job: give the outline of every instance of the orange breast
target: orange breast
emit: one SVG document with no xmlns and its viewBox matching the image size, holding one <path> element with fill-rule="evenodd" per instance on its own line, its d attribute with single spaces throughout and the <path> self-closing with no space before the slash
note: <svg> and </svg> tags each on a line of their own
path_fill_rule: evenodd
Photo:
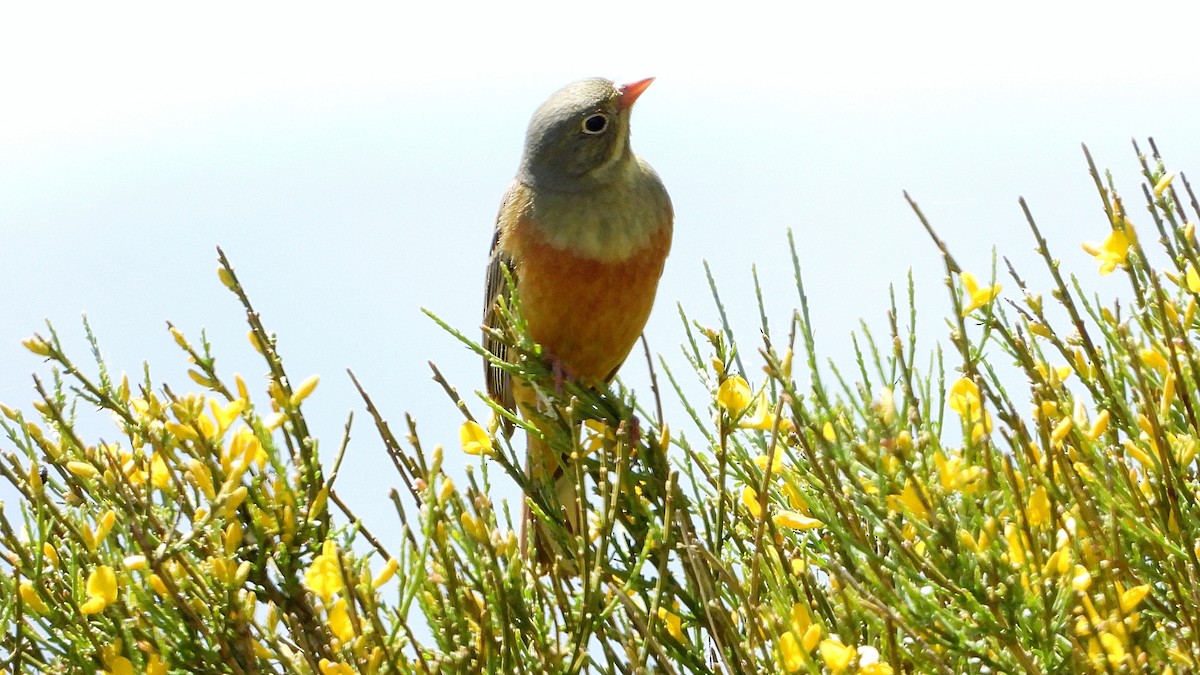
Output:
<svg viewBox="0 0 1200 675">
<path fill-rule="evenodd" d="M 634 346 L 649 316 L 670 244 L 671 227 L 669 222 L 642 248 L 620 261 L 602 261 L 580 256 L 545 243 L 536 230 L 522 219 L 517 219 L 505 234 L 502 244 L 515 262 L 520 297 L 530 336 L 565 367 L 569 374 L 587 383 L 603 383 L 623 361 Z"/>
</svg>

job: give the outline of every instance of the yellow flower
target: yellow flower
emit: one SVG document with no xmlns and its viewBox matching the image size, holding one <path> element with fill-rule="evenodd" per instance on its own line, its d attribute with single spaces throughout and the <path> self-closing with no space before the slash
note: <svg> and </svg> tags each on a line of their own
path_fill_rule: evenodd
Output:
<svg viewBox="0 0 1200 675">
<path fill-rule="evenodd" d="M 247 468 L 255 464 L 260 470 L 264 467 L 268 458 L 260 440 L 251 429 L 243 427 L 234 434 L 228 446 L 222 454 L 222 467 L 227 472 L 231 472 L 235 462 L 240 461 L 239 467 Z"/>
<path fill-rule="evenodd" d="M 894 671 L 892 667 L 885 662 L 881 662 L 878 650 L 870 646 L 863 646 L 859 651 L 859 669 L 857 675 L 893 675 Z"/>
<path fill-rule="evenodd" d="M 784 510 L 774 515 L 772 519 L 776 526 L 783 527 L 795 530 L 807 530 L 819 528 L 824 526 L 824 522 L 818 519 L 812 518 L 793 511 Z"/>
<path fill-rule="evenodd" d="M 822 437 L 831 443 L 837 440 L 836 430 L 832 423 L 826 420 L 822 428 Z"/>
<path fill-rule="evenodd" d="M 1039 486 L 1034 491 L 1030 497 L 1026 513 L 1030 527 L 1037 527 L 1049 523 L 1051 519 L 1050 503 L 1047 490 L 1044 486 Z"/>
<path fill-rule="evenodd" d="M 323 545 L 322 553 L 315 558 L 305 573 L 305 584 L 307 588 L 327 602 L 334 594 L 342 590 L 343 582 L 336 544 L 331 540 L 326 540 Z"/>
<path fill-rule="evenodd" d="M 1161 374 L 1165 374 L 1168 369 L 1168 363 L 1165 357 L 1158 351 L 1154 349 L 1144 349 L 1140 351 L 1140 358 L 1145 365 L 1157 371 Z"/>
<path fill-rule="evenodd" d="M 169 670 L 168 665 L 164 662 L 158 654 L 151 654 L 146 665 L 145 675 L 167 675 Z"/>
<path fill-rule="evenodd" d="M 1126 590 L 1121 594 L 1120 601 L 1120 605 L 1122 612 L 1127 614 L 1136 608 L 1150 592 L 1150 587 L 1147 583 Z"/>
<path fill-rule="evenodd" d="M 789 631 L 783 634 L 779 641 L 779 646 L 781 657 L 781 662 L 785 670 L 790 673 L 799 671 L 804 664 L 804 653 L 801 649 L 800 643 L 793 632 Z"/>
<path fill-rule="evenodd" d="M 160 453 L 154 452 L 151 462 L 151 469 L 150 473 L 152 485 L 161 490 L 167 490 L 172 486 L 171 473 Z"/>
<path fill-rule="evenodd" d="M 347 610 L 347 604 L 345 598 L 339 598 L 329 610 L 328 621 L 328 625 L 335 636 L 341 641 L 346 642 L 355 637 L 354 629 Z"/>
<path fill-rule="evenodd" d="M 31 582 L 25 581 L 19 585 L 19 592 L 22 602 L 29 608 L 40 614 L 46 614 L 50 611 L 38 594 Z"/>
<path fill-rule="evenodd" d="M 118 590 L 115 572 L 110 566 L 102 565 L 96 568 L 89 574 L 86 584 L 86 592 L 89 599 L 80 606 L 80 610 L 84 615 L 98 613 L 117 599 Z"/>
<path fill-rule="evenodd" d="M 717 395 L 717 402 L 719 406 L 727 410 L 731 417 L 738 417 L 750 404 L 752 396 L 748 383 L 740 375 L 725 380 L 719 387 Z"/>
<path fill-rule="evenodd" d="M 475 422 L 467 420 L 460 428 L 460 440 L 463 452 L 469 455 L 493 455 L 493 441 L 482 426 Z"/>
<path fill-rule="evenodd" d="M 658 618 L 662 620 L 667 631 L 670 635 L 678 641 L 683 642 L 684 638 L 682 631 L 682 619 L 679 615 L 672 612 L 663 607 L 659 607 L 657 611 Z"/>
<path fill-rule="evenodd" d="M 372 582 L 372 588 L 377 589 L 388 582 L 394 575 L 398 567 L 398 560 L 394 557 L 388 559 L 380 573 Z"/>
<path fill-rule="evenodd" d="M 794 603 L 790 612 L 790 629 L 797 635 L 802 636 L 801 645 L 807 653 L 813 650 L 820 635 L 820 627 L 812 623 L 807 606 L 803 603 Z"/>
<path fill-rule="evenodd" d="M 953 454 L 948 458 L 939 450 L 933 458 L 938 469 L 942 488 L 948 491 L 961 492 L 968 495 L 973 494 L 979 487 L 978 480 L 983 471 L 982 467 L 969 465 L 959 454 Z"/>
<path fill-rule="evenodd" d="M 94 466 L 85 462 L 75 461 L 71 461 L 66 464 L 68 471 L 76 475 L 85 478 L 91 478 L 96 476 L 100 473 Z"/>
<path fill-rule="evenodd" d="M 333 662 L 326 658 L 322 658 L 319 663 L 319 667 L 321 675 L 356 675 L 355 670 L 349 665 L 338 662 Z"/>
<path fill-rule="evenodd" d="M 1110 665 L 1114 666 L 1118 666 L 1125 660 L 1126 656 L 1124 641 L 1112 633 L 1106 631 L 1099 634 L 1099 640 Z"/>
<path fill-rule="evenodd" d="M 819 652 L 827 667 L 834 673 L 840 673 L 846 670 L 857 655 L 855 647 L 843 645 L 840 641 L 833 639 L 827 639 L 820 642 Z"/>
<path fill-rule="evenodd" d="M 1161 197 L 1164 191 L 1168 188 L 1175 177 L 1175 172 L 1167 172 L 1159 178 L 1153 189 L 1155 197 Z"/>
<path fill-rule="evenodd" d="M 991 432 L 991 416 L 983 407 L 979 387 L 969 378 L 961 378 L 953 384 L 948 396 L 948 402 L 952 410 L 956 411 L 962 418 L 964 422 L 972 425 L 972 440 L 977 441 L 985 435 Z"/>
<path fill-rule="evenodd" d="M 961 315 L 966 316 L 977 309 L 987 306 L 998 296 L 1003 287 L 999 284 L 991 286 L 980 287 L 974 275 L 968 272 L 960 272 L 960 279 L 963 286 L 964 299 L 966 302 Z"/>
<path fill-rule="evenodd" d="M 742 493 L 741 499 L 744 505 L 755 519 L 759 519 L 763 513 L 759 502 L 759 496 L 756 490 L 750 486 L 746 486 Z"/>
<path fill-rule="evenodd" d="M 582 443 L 585 454 L 591 454 L 600 451 L 607 444 L 612 444 L 615 440 L 615 436 L 611 429 L 601 421 L 597 420 L 585 420 L 582 427 L 584 437 Z"/>
<path fill-rule="evenodd" d="M 781 456 L 782 452 L 776 451 L 772 462 L 770 468 L 772 475 L 778 474 L 783 470 L 784 466 Z M 767 456 L 763 455 L 754 458 L 754 464 L 764 471 L 767 471 L 768 461 Z"/>
<path fill-rule="evenodd" d="M 313 375 L 302 382 L 294 391 L 289 402 L 292 408 L 298 407 L 300 403 L 313 393 L 319 382 L 319 376 Z"/>
<path fill-rule="evenodd" d="M 1185 279 L 1187 289 L 1193 293 L 1200 293 L 1200 275 L 1194 265 L 1189 263 L 1186 269 Z"/>
<path fill-rule="evenodd" d="M 168 594 L 169 590 L 162 578 L 157 574 L 151 574 L 147 580 L 152 589 L 160 596 L 165 596 Z"/>
<path fill-rule="evenodd" d="M 952 410 L 958 413 L 965 419 L 973 419 L 977 418 L 982 407 L 979 389 L 975 382 L 969 378 L 961 378 L 952 385 L 948 398 L 948 402 Z"/>
<path fill-rule="evenodd" d="M 887 498 L 889 509 L 897 513 L 911 512 L 917 518 L 923 520 L 928 519 L 929 511 L 921 497 L 917 487 L 912 480 L 908 478 L 900 495 L 891 495 Z"/>
<path fill-rule="evenodd" d="M 1073 576 L 1071 583 L 1073 589 L 1081 593 L 1087 590 L 1091 583 L 1091 576 L 1089 571 L 1082 565 L 1077 564 L 1074 569 Z"/>
<path fill-rule="evenodd" d="M 743 420 L 739 425 L 742 428 L 754 429 L 766 431 L 772 431 L 775 427 L 776 419 L 764 388 L 756 398 L 755 409 L 749 418 Z M 789 431 L 792 427 L 791 420 L 782 417 L 779 421 L 779 429 L 783 432 Z"/>
<path fill-rule="evenodd" d="M 1008 562 L 1014 567 L 1020 567 L 1026 564 L 1026 541 L 1024 536 L 1015 524 L 1010 523 L 1005 526 L 1005 540 L 1008 546 Z"/>
<path fill-rule="evenodd" d="M 1099 270 L 1101 275 L 1110 274 L 1119 265 L 1125 265 L 1131 241 L 1136 241 L 1136 235 L 1132 236 L 1132 227 L 1127 221 L 1124 228 L 1111 230 L 1105 240 L 1099 245 L 1085 242 L 1082 246 L 1084 250 L 1095 258 L 1100 265 Z"/>
</svg>

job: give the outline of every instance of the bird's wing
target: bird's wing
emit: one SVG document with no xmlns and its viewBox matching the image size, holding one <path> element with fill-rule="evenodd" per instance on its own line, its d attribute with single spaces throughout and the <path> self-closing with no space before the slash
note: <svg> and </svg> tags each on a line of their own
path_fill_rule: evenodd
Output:
<svg viewBox="0 0 1200 675">
<path fill-rule="evenodd" d="M 509 277 L 516 283 L 516 271 L 513 262 L 502 248 L 500 242 L 502 230 L 499 220 L 505 212 L 505 206 L 512 193 L 511 188 L 502 202 L 491 247 L 486 277 L 483 323 L 484 329 L 482 344 L 489 352 L 502 361 L 509 361 L 509 347 L 504 341 L 493 335 L 489 329 L 504 330 L 503 321 L 497 307 L 498 299 L 510 297 Z M 515 410 L 511 376 L 489 359 L 484 359 L 485 377 L 488 394 L 493 400 L 511 410 Z"/>
</svg>

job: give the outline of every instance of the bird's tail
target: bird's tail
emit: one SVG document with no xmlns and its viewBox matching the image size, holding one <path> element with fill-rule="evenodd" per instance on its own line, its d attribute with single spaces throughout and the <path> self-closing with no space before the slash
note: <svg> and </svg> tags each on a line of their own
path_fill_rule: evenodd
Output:
<svg viewBox="0 0 1200 675">
<path fill-rule="evenodd" d="M 561 456 L 541 435 L 530 432 L 528 436 L 528 450 L 526 472 L 531 485 L 552 485 L 553 490 L 547 497 L 549 510 L 557 509 L 562 514 L 567 538 L 573 540 L 582 530 L 582 504 L 578 491 L 576 477 L 571 469 L 570 458 Z M 572 562 L 575 553 L 562 550 L 561 535 L 556 536 L 549 525 L 538 518 L 532 511 L 527 494 L 523 512 L 521 534 L 522 553 L 525 558 L 547 568 L 557 565 L 560 570 L 570 573 L 574 566 Z M 548 517 L 553 518 L 555 514 L 547 513 Z"/>
</svg>

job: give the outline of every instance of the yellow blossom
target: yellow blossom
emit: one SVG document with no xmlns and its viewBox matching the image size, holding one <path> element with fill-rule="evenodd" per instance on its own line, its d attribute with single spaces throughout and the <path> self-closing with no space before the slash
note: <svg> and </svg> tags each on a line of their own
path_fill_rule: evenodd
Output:
<svg viewBox="0 0 1200 675">
<path fill-rule="evenodd" d="M 759 496 L 756 490 L 750 486 L 746 486 L 742 493 L 741 500 L 750 513 L 755 519 L 759 519 L 763 513 L 759 502 Z"/>
<path fill-rule="evenodd" d="M 803 515 L 794 511 L 784 510 L 774 515 L 772 519 L 776 526 L 797 530 L 807 530 L 819 528 L 824 526 L 824 522 L 820 520 Z"/>
<path fill-rule="evenodd" d="M 781 664 L 786 671 L 790 673 L 799 671 L 804 666 L 804 653 L 801 649 L 800 643 L 793 632 L 789 631 L 783 634 L 779 641 L 779 646 L 781 658 Z"/>
<path fill-rule="evenodd" d="M 975 382 L 969 378 L 961 378 L 952 385 L 948 398 L 948 402 L 951 408 L 961 416 L 964 422 L 972 425 L 972 440 L 977 441 L 984 435 L 991 432 L 991 420 L 990 415 L 983 407 L 979 389 Z"/>
<path fill-rule="evenodd" d="M 904 513 L 906 510 L 918 519 L 923 520 L 928 519 L 929 512 L 916 484 L 909 478 L 905 483 L 903 490 L 899 495 L 891 495 L 887 498 L 889 509 L 897 513 Z"/>
<path fill-rule="evenodd" d="M 380 573 L 372 582 L 372 588 L 377 589 L 388 582 L 394 575 L 398 567 L 398 560 L 394 557 L 388 559 Z"/>
<path fill-rule="evenodd" d="M 216 422 L 216 437 L 219 438 L 239 417 L 244 409 L 247 401 L 241 397 L 230 402 L 226 406 L 222 406 L 214 399 L 209 399 L 209 405 L 210 409 Z"/>
<path fill-rule="evenodd" d="M 35 335 L 22 340 L 22 345 L 37 356 L 50 356 L 50 345 L 39 336 Z"/>
<path fill-rule="evenodd" d="M 740 376 L 728 378 L 720 384 L 717 395 L 717 402 L 719 406 L 727 410 L 731 417 L 738 417 L 750 406 L 752 395 L 748 383 Z"/>
<path fill-rule="evenodd" d="M 80 611 L 84 614 L 93 614 L 101 611 L 116 600 L 118 592 L 116 576 L 112 568 L 106 565 L 102 565 L 95 568 L 88 576 L 86 584 L 86 592 L 89 599 L 80 606 Z"/>
<path fill-rule="evenodd" d="M 460 440 L 463 452 L 469 455 L 492 455 L 494 451 L 491 438 L 481 425 L 473 421 L 467 420 L 460 428 Z"/>
<path fill-rule="evenodd" d="M 1110 274 L 1119 265 L 1125 265 L 1131 240 L 1136 241 L 1136 237 L 1131 237 L 1132 227 L 1127 224 L 1125 228 L 1113 229 L 1101 244 L 1083 243 L 1083 249 L 1095 258 L 1100 265 L 1099 270 L 1101 275 Z"/>
<path fill-rule="evenodd" d="M 101 544 L 108 534 L 115 523 L 116 518 L 116 514 L 114 510 L 110 509 L 102 516 L 98 522 L 94 536 L 94 545 L 92 548 Z"/>
<path fill-rule="evenodd" d="M 1111 416 L 1108 410 L 1102 410 L 1096 417 L 1091 427 L 1086 433 L 1088 440 L 1093 441 L 1097 440 L 1107 431 Z"/>
<path fill-rule="evenodd" d="M 959 492 L 969 495 L 977 491 L 979 487 L 978 480 L 983 471 L 983 467 L 970 465 L 958 454 L 952 454 L 948 459 L 940 450 L 934 454 L 934 462 L 938 469 L 941 485 L 944 490 Z"/>
<path fill-rule="evenodd" d="M 343 582 L 336 544 L 331 540 L 326 540 L 323 545 L 322 553 L 315 558 L 305 573 L 305 584 L 308 589 L 326 601 L 330 600 L 334 594 L 342 590 Z"/>
<path fill-rule="evenodd" d="M 1155 197 L 1161 197 L 1164 191 L 1168 188 L 1175 177 L 1175 172 L 1168 172 L 1163 174 L 1156 183 L 1153 189 Z"/>
<path fill-rule="evenodd" d="M 1139 354 L 1142 361 L 1145 365 L 1165 375 L 1168 369 L 1168 364 L 1164 356 L 1159 351 L 1152 349 L 1142 349 Z"/>
<path fill-rule="evenodd" d="M 1056 385 L 1064 382 L 1069 378 L 1073 371 L 1069 365 L 1055 366 L 1051 366 L 1044 362 L 1037 362 L 1034 366 L 1035 371 L 1042 377 L 1042 379 L 1051 385 Z"/>
<path fill-rule="evenodd" d="M 23 603 L 29 608 L 39 614 L 47 614 L 49 610 L 30 581 L 22 581 L 19 587 L 19 594 Z"/>
<path fill-rule="evenodd" d="M 965 303 L 961 315 L 966 316 L 978 309 L 989 305 L 999 294 L 1002 289 L 1001 285 L 986 286 L 980 287 L 974 275 L 968 272 L 962 272 L 960 275 Z"/>
<path fill-rule="evenodd" d="M 94 466 L 87 462 L 75 461 L 71 461 L 67 463 L 67 468 L 71 473 L 84 478 L 91 478 L 96 476 L 100 473 Z"/>
<path fill-rule="evenodd" d="M 822 428 L 822 435 L 825 440 L 831 442 L 835 442 L 837 438 L 836 430 L 832 422 L 826 421 Z"/>
<path fill-rule="evenodd" d="M 153 590 L 160 596 L 166 596 L 169 592 L 168 588 L 162 578 L 157 574 L 151 574 L 147 580 Z"/>
<path fill-rule="evenodd" d="M 347 604 L 345 598 L 339 598 L 329 610 L 328 621 L 328 625 L 335 636 L 341 641 L 346 642 L 355 637 L 355 633 L 347 609 Z"/>
<path fill-rule="evenodd" d="M 1038 486 L 1030 496 L 1028 506 L 1026 513 L 1030 527 L 1036 527 L 1047 524 L 1051 521 L 1050 503 L 1048 493 L 1044 486 Z"/>
<path fill-rule="evenodd" d="M 1147 583 L 1127 589 L 1121 594 L 1120 601 L 1121 612 L 1127 614 L 1135 609 L 1144 599 L 1150 593 L 1150 587 Z"/>
<path fill-rule="evenodd" d="M 148 563 L 146 557 L 143 555 L 132 555 L 124 558 L 122 562 L 123 567 L 132 571 L 146 568 Z"/>
<path fill-rule="evenodd" d="M 50 566 L 57 567 L 60 561 L 59 556 L 56 550 L 49 542 L 44 542 L 42 549 L 43 555 Z"/>
<path fill-rule="evenodd" d="M 1186 268 L 1186 272 L 1184 276 L 1185 285 L 1188 290 L 1193 293 L 1200 293 L 1200 274 L 1192 263 L 1189 263 Z"/>
<path fill-rule="evenodd" d="M 1106 631 L 1099 634 L 1099 640 L 1110 665 L 1117 666 L 1121 664 L 1126 659 L 1126 652 L 1123 640 L 1112 633 Z"/>
<path fill-rule="evenodd" d="M 678 641 L 683 642 L 684 638 L 682 630 L 682 618 L 677 614 L 663 607 L 658 607 L 657 614 L 660 620 L 662 620 L 667 631 L 672 637 Z"/>
<path fill-rule="evenodd" d="M 488 541 L 489 537 L 486 526 L 480 518 L 464 511 L 460 516 L 460 520 L 463 526 L 464 531 L 473 539 L 479 542 L 484 542 Z"/>
<path fill-rule="evenodd" d="M 756 403 L 753 413 L 739 424 L 740 428 L 746 428 L 767 431 L 773 431 L 776 426 L 776 417 L 767 398 L 767 394 L 764 388 L 756 398 Z M 792 427 L 791 420 L 781 417 L 778 421 L 779 431 L 788 432 Z"/>
<path fill-rule="evenodd" d="M 167 663 L 161 660 L 161 657 L 157 654 L 151 654 L 146 664 L 145 675 L 167 675 L 169 671 L 169 668 Z"/>
<path fill-rule="evenodd" d="M 1091 584 L 1091 576 L 1089 571 L 1082 565 L 1077 564 L 1074 569 L 1071 584 L 1073 589 L 1081 593 L 1085 592 Z"/>
<path fill-rule="evenodd" d="M 150 474 L 151 484 L 160 490 L 169 490 L 172 485 L 171 472 L 162 456 L 155 451 L 151 460 Z"/>
<path fill-rule="evenodd" d="M 1008 546 L 1008 562 L 1014 567 L 1020 567 L 1025 565 L 1026 561 L 1026 542 L 1023 535 L 1015 524 L 1010 523 L 1005 526 L 1005 540 Z"/>
<path fill-rule="evenodd" d="M 319 376 L 313 375 L 303 381 L 294 391 L 289 401 L 292 408 L 298 407 L 302 401 L 312 394 L 319 382 Z"/>
<path fill-rule="evenodd" d="M 893 675 L 894 671 L 892 667 L 885 662 L 880 661 L 880 654 L 876 648 L 869 646 L 864 646 L 859 649 L 859 669 L 857 675 Z"/>
<path fill-rule="evenodd" d="M 810 508 L 799 491 L 790 484 L 785 482 L 783 486 L 783 491 L 787 499 L 790 506 L 797 511 L 804 515 L 810 515 Z"/>
<path fill-rule="evenodd" d="M 827 667 L 834 673 L 840 673 L 846 670 L 857 655 L 856 649 L 851 646 L 847 646 L 834 639 L 827 639 L 820 642 L 819 652 Z"/>
<path fill-rule="evenodd" d="M 791 630 L 799 635 L 803 635 L 811 625 L 811 618 L 806 604 L 802 602 L 794 603 L 789 614 Z"/>
<path fill-rule="evenodd" d="M 321 675 L 356 675 L 355 670 L 349 665 L 338 662 L 334 662 L 323 657 L 319 662 L 319 668 Z"/>
</svg>

